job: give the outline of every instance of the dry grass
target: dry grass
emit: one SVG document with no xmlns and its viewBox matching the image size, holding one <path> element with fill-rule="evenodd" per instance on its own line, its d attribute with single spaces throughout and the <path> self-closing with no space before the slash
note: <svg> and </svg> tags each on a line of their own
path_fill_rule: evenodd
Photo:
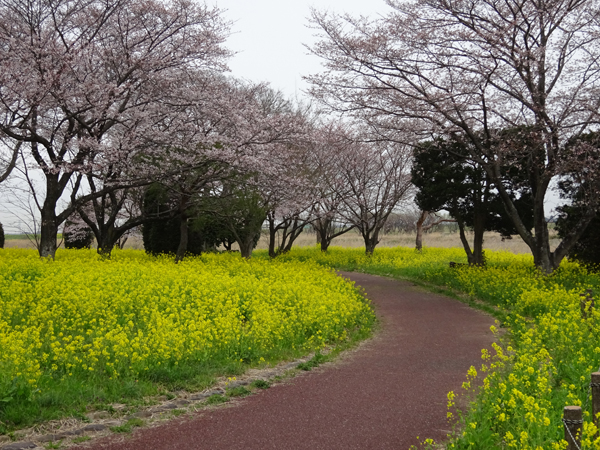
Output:
<svg viewBox="0 0 600 450">
<path fill-rule="evenodd" d="M 499 233 L 485 233 L 484 248 L 490 250 L 502 250 L 517 253 L 530 253 L 530 249 L 518 235 L 509 240 L 502 240 Z M 424 233 L 423 245 L 429 247 L 462 247 L 458 233 L 438 232 Z M 394 233 L 380 236 L 379 247 L 394 247 L 399 246 L 414 247 L 416 235 L 411 233 Z M 355 232 L 350 232 L 333 240 L 332 245 L 344 247 L 364 247 L 362 236 Z M 303 232 L 295 242 L 293 246 L 312 246 L 316 244 L 316 234 L 311 232 Z M 8 239 L 5 243 L 5 248 L 34 248 L 33 244 L 27 239 Z M 127 240 L 125 248 L 134 249 L 143 249 L 142 239 L 138 237 L 133 237 Z M 256 249 L 268 249 L 267 235 L 263 234 Z M 552 251 L 558 245 L 559 240 L 554 234 L 551 241 Z M 471 242 L 472 235 L 468 235 Z"/>
<path fill-rule="evenodd" d="M 515 236 L 511 239 L 507 240 L 502 240 L 501 236 L 497 233 L 490 232 L 485 234 L 484 239 L 484 248 L 490 250 L 498 250 L 509 251 L 515 253 L 530 253 L 530 249 L 519 236 Z M 457 247 L 462 248 L 462 244 L 458 233 L 438 232 L 425 233 L 423 237 L 423 245 L 427 247 L 441 247 L 448 248 Z M 415 247 L 416 234 L 412 233 L 394 233 L 380 236 L 380 240 L 379 247 L 394 247 L 398 246 Z M 333 240 L 332 245 L 344 247 L 364 247 L 364 242 L 361 237 L 357 232 L 350 232 Z M 293 246 L 312 246 L 316 244 L 316 233 L 305 232 L 298 237 Z M 259 249 L 266 249 L 268 245 L 267 235 L 263 235 L 257 247 Z M 552 250 L 558 245 L 559 241 L 557 237 L 553 235 L 551 242 Z M 472 233 L 466 233 L 471 245 L 472 245 Z"/>
<path fill-rule="evenodd" d="M 5 242 L 4 248 L 35 248 L 35 245 L 27 239 L 7 239 Z"/>
</svg>

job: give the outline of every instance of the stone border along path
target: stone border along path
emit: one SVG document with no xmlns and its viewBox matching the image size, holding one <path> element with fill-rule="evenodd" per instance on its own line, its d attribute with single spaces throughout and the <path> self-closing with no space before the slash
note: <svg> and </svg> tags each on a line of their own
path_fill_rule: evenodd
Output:
<svg viewBox="0 0 600 450">
<path fill-rule="evenodd" d="M 95 422 L 57 430 L 51 433 L 23 436 L 23 441 L 0 445 L 0 449 L 44 448 L 45 442 L 63 438 L 68 446 L 73 437 L 85 435 L 95 438 L 75 448 L 120 450 L 235 449 L 390 449 L 405 450 L 418 443 L 417 436 L 443 441 L 449 427 L 446 417 L 446 395 L 450 390 L 459 391 L 471 364 L 480 367 L 481 348 L 489 348 L 495 338 L 489 329 L 494 319 L 455 300 L 422 290 L 409 282 L 357 273 L 340 273 L 361 286 L 373 303 L 382 326 L 373 339 L 364 342 L 355 350 L 346 352 L 335 361 L 274 385 L 269 389 L 256 391 L 253 395 L 172 419 L 167 422 L 155 421 L 128 434 L 111 434 L 107 427 L 123 424 L 127 420 Z M 172 410 L 183 408 L 190 410 L 211 395 L 224 392 L 225 379 L 216 389 L 172 400 L 133 415 L 146 418 L 173 418 Z M 253 379 L 273 379 L 309 359 L 305 358 L 264 371 L 251 371 L 227 387 L 246 385 Z"/>
</svg>

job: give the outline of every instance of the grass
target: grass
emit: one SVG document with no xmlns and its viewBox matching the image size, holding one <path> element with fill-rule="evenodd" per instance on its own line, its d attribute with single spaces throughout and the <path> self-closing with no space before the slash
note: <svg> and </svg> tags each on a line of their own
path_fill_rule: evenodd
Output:
<svg viewBox="0 0 600 450">
<path fill-rule="evenodd" d="M 226 393 L 227 397 L 243 397 L 247 396 L 251 394 L 251 391 L 246 388 L 247 387 L 242 386 L 238 386 L 233 388 L 227 389 Z"/>
<path fill-rule="evenodd" d="M 259 389 L 268 389 L 271 385 L 268 381 L 260 379 L 253 381 L 251 384 L 252 387 Z"/>
<path fill-rule="evenodd" d="M 147 378 L 135 379 L 124 379 L 117 383 L 99 376 L 91 382 L 88 378 L 83 378 L 77 375 L 63 379 L 60 384 L 49 380 L 43 380 L 40 384 L 41 393 L 27 402 L 12 403 L 2 411 L 5 422 L 13 424 L 9 427 L 0 422 L 0 434 L 16 429 L 23 428 L 36 423 L 70 417 L 87 420 L 86 414 L 90 405 L 94 410 L 101 411 L 105 410 L 113 414 L 117 414 L 110 404 L 120 403 L 132 408 L 148 406 L 148 398 L 163 395 L 174 398 L 170 391 L 183 390 L 191 392 L 201 391 L 214 385 L 217 379 L 223 375 L 232 376 L 240 375 L 246 370 L 247 364 L 216 360 L 209 364 L 189 364 L 149 373 Z M 46 382 L 49 386 L 46 390 Z"/>
<path fill-rule="evenodd" d="M 309 371 L 319 366 L 319 365 L 327 360 L 327 357 L 323 355 L 319 352 L 317 352 L 309 361 L 302 363 L 300 363 L 297 367 L 298 369 L 306 371 Z"/>
<path fill-rule="evenodd" d="M 509 240 L 503 239 L 498 233 L 488 232 L 485 236 L 484 246 L 485 250 L 502 251 L 509 251 L 516 254 L 528 254 L 530 250 L 520 237 L 516 236 Z M 463 248 L 458 233 L 445 231 L 425 232 L 423 239 L 424 245 L 429 247 L 444 248 Z M 416 236 L 414 233 L 389 233 L 380 235 L 380 242 L 377 248 L 385 248 L 401 246 L 414 248 Z M 333 240 L 333 246 L 348 248 L 359 248 L 364 246 L 364 242 L 359 234 L 352 231 Z M 34 247 L 24 234 L 21 235 L 6 235 L 6 247 L 25 248 Z M 294 247 L 313 247 L 316 242 L 316 234 L 307 231 L 301 234 L 294 243 Z M 143 244 L 141 238 L 135 236 L 128 239 L 126 245 L 127 249 L 143 250 Z M 268 248 L 267 234 L 263 234 L 260 239 L 256 248 L 258 250 L 263 250 Z M 551 249 L 555 248 L 558 243 L 557 238 L 551 238 Z M 235 243 L 233 249 L 237 249 Z"/>
<path fill-rule="evenodd" d="M 220 394 L 214 394 L 207 398 L 205 402 L 206 405 L 215 405 L 227 402 L 229 401 L 228 397 L 224 396 Z"/>
<path fill-rule="evenodd" d="M 132 418 L 123 424 L 118 426 L 110 427 L 110 430 L 116 433 L 130 433 L 133 428 L 140 427 L 144 426 L 145 422 L 141 419 L 137 418 Z"/>
</svg>

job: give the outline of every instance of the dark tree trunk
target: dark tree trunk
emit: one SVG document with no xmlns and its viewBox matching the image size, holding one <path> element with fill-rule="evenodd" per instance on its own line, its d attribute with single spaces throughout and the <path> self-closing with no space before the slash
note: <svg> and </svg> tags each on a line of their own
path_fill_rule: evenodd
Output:
<svg viewBox="0 0 600 450">
<path fill-rule="evenodd" d="M 102 232 L 100 238 L 97 237 L 97 242 L 98 246 L 97 248 L 97 252 L 101 257 L 103 259 L 110 259 L 111 257 L 112 249 L 114 248 L 115 242 L 112 238 L 109 233 L 104 230 L 104 234 Z"/>
<path fill-rule="evenodd" d="M 416 243 L 415 247 L 417 251 L 421 251 L 422 249 L 423 226 L 426 219 L 428 215 L 428 211 L 422 211 L 420 216 L 416 224 Z"/>
<path fill-rule="evenodd" d="M 464 224 L 462 220 L 458 219 L 457 221 L 459 228 L 459 233 L 460 239 L 466 254 L 469 265 L 473 265 L 474 263 L 474 257 L 467 238 L 466 237 L 465 233 Z"/>
<path fill-rule="evenodd" d="M 121 240 L 121 238 L 118 239 L 116 245 L 119 249 L 123 249 L 124 248 L 126 243 L 128 239 L 128 237 L 125 237 L 125 238 Z"/>
<path fill-rule="evenodd" d="M 189 229 L 188 218 L 182 216 L 180 226 L 180 238 L 178 248 L 176 253 L 175 262 L 176 263 L 180 262 L 184 258 L 187 251 L 188 243 Z"/>
<path fill-rule="evenodd" d="M 279 224 L 275 224 L 275 220 L 273 216 L 269 214 L 268 218 L 269 228 L 269 255 L 272 259 L 283 253 L 289 252 L 298 236 L 302 233 L 307 222 L 308 221 L 297 217 L 284 219 Z M 281 232 L 281 242 L 277 245 L 278 232 Z"/>
<path fill-rule="evenodd" d="M 513 222 L 518 233 L 530 249 L 534 258 L 534 263 L 543 273 L 550 274 L 559 266 L 561 261 L 575 243 L 570 239 L 567 244 L 564 239 L 560 246 L 561 251 L 555 255 L 550 250 L 548 227 L 545 216 L 544 207 L 545 194 L 548 188 L 550 180 L 541 170 L 535 170 L 531 177 L 532 181 L 531 185 L 533 197 L 534 235 L 525 226 L 510 196 L 502 183 L 501 171 L 498 163 L 486 168 L 500 194 L 506 212 Z M 562 246 L 563 242 L 567 245 Z"/>
<path fill-rule="evenodd" d="M 98 244 L 97 253 L 104 259 L 110 259 L 113 250 L 115 246 L 123 247 L 127 239 L 124 239 L 119 246 L 119 241 L 123 235 L 129 228 L 127 227 L 122 227 L 116 228 L 113 221 L 108 224 L 104 224 L 103 226 L 97 227 L 94 223 L 92 229 L 95 235 Z"/>
<path fill-rule="evenodd" d="M 307 221 L 297 218 L 291 223 L 291 231 L 288 233 L 289 226 L 284 229 L 284 236 L 282 240 L 282 247 L 280 253 L 285 253 L 291 251 L 294 242 L 304 230 Z"/>
<path fill-rule="evenodd" d="M 327 218 L 321 218 L 316 220 L 313 224 L 317 235 L 317 244 L 320 244 L 321 251 L 326 252 L 331 244 L 333 239 L 342 235 L 350 231 L 356 227 L 353 225 L 346 228 L 342 228 L 340 231 L 336 232 L 333 219 Z"/>
<path fill-rule="evenodd" d="M 458 221 L 460 239 L 466 254 L 469 265 L 476 265 L 481 266 L 485 265 L 485 260 L 483 247 L 486 217 L 486 213 L 478 213 L 474 218 L 474 223 L 473 232 L 474 238 L 472 250 L 465 233 L 465 227 L 463 221 L 459 219 Z"/>
<path fill-rule="evenodd" d="M 41 221 L 39 246 L 38 250 L 40 257 L 54 259 L 57 247 L 58 222 L 58 218 L 56 214 L 56 205 L 60 196 L 60 190 L 58 184 L 58 180 L 56 175 L 50 175 L 46 174 L 46 197 L 41 212 Z"/>
<path fill-rule="evenodd" d="M 228 240 L 226 240 L 222 242 L 222 244 L 226 251 L 231 252 L 232 250 L 232 246 L 233 242 Z"/>
<path fill-rule="evenodd" d="M 53 209 L 51 210 L 43 208 L 41 212 L 41 221 L 40 234 L 39 249 L 38 249 L 40 257 L 54 259 L 55 257 L 57 246 L 57 236 L 58 232 L 57 219 Z"/>
<path fill-rule="evenodd" d="M 315 230 L 317 238 L 317 244 L 319 244 L 322 252 L 326 252 L 327 251 L 332 239 L 328 237 L 331 226 L 332 220 L 327 218 L 319 218 L 314 222 L 313 226 Z"/>
<path fill-rule="evenodd" d="M 365 245 L 366 256 L 372 256 L 376 247 L 379 242 L 378 237 L 379 231 L 378 227 L 370 233 L 369 230 L 363 233 L 363 238 Z"/>
<path fill-rule="evenodd" d="M 240 248 L 240 252 L 242 257 L 247 259 L 251 259 L 252 252 L 254 245 L 254 237 L 252 236 L 248 236 L 247 238 L 241 241 L 237 241 Z"/>
<path fill-rule="evenodd" d="M 275 218 L 270 215 L 268 216 L 269 230 L 269 235 L 268 252 L 270 258 L 274 258 L 277 256 L 276 249 L 277 228 L 275 224 Z"/>
<path fill-rule="evenodd" d="M 375 238 L 366 238 L 364 239 L 365 243 L 366 255 L 368 256 L 372 256 L 376 247 L 376 245 L 380 242 Z"/>
<path fill-rule="evenodd" d="M 473 253 L 473 259 L 472 264 L 481 266 L 485 265 L 485 260 L 483 248 L 484 237 L 486 222 L 487 214 L 484 212 L 478 212 L 475 216 L 473 231 L 474 232 Z"/>
</svg>

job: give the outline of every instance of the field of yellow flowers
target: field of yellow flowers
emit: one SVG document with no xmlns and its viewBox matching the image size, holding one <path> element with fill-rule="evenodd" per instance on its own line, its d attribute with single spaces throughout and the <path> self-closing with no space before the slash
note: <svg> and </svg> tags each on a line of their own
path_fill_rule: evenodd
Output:
<svg viewBox="0 0 600 450">
<path fill-rule="evenodd" d="M 488 267 L 450 269 L 448 261 L 466 262 L 462 249 L 424 249 L 421 253 L 402 247 L 378 249 L 369 259 L 362 249 L 331 248 L 326 254 L 315 248 L 298 248 L 272 261 L 261 251 L 250 262 L 232 254 L 206 255 L 175 265 L 171 258 L 152 258 L 139 251 L 117 251 L 111 261 L 100 261 L 93 251 L 59 251 L 56 261 L 41 261 L 33 250 L 0 250 L 0 433 L 35 421 L 85 413 L 86 404 L 105 405 L 124 398 L 134 399 L 170 389 L 207 387 L 217 375 L 240 373 L 248 365 L 285 358 L 346 339 L 350 330 L 368 331 L 374 322 L 370 306 L 350 284 L 335 275 L 330 268 L 350 270 L 413 279 L 484 302 L 478 306 L 498 316 L 499 327 L 505 328 L 492 352 L 483 351 L 481 364 L 469 370 L 462 391 L 448 393 L 449 421 L 456 426 L 447 446 L 454 449 L 564 450 L 562 412 L 564 405 L 581 405 L 585 410 L 583 449 L 600 449 L 600 440 L 590 412 L 589 377 L 600 365 L 600 314 L 596 311 L 582 318 L 579 294 L 590 288 L 600 294 L 600 278 L 569 261 L 551 276 L 544 276 L 534 269 L 531 256 L 500 252 L 487 252 Z M 456 409 L 457 397 L 464 395 L 470 400 L 468 408 Z"/>
<path fill-rule="evenodd" d="M 535 270 L 531 256 L 500 252 L 487 252 L 487 268 L 449 268 L 449 261 L 466 263 L 462 249 L 424 249 L 420 254 L 409 248 L 381 248 L 370 259 L 359 249 L 333 248 L 324 255 L 314 248 L 296 249 L 283 257 L 289 260 L 314 260 L 326 266 L 418 280 L 467 294 L 484 302 L 484 308 L 496 315 L 507 331 L 492 352 L 482 351 L 482 365 L 470 368 L 462 392 L 448 393 L 449 420 L 457 426 L 446 448 L 479 450 L 486 449 L 556 450 L 567 448 L 563 436 L 562 412 L 565 405 L 581 405 L 584 410 L 583 449 L 600 449 L 600 438 L 591 416 L 590 374 L 600 369 L 600 314 L 597 309 L 583 318 L 580 308 L 580 293 L 592 288 L 598 299 L 600 295 L 600 277 L 585 270 L 574 263 L 565 261 L 552 276 L 544 276 Z M 461 411 L 456 410 L 456 397 L 461 394 L 472 400 L 469 407 Z"/>
<path fill-rule="evenodd" d="M 206 377 L 191 387 L 204 388 L 219 372 L 238 373 L 246 366 L 289 357 L 347 339 L 347 333 L 359 329 L 365 334 L 372 325 L 374 316 L 368 303 L 352 285 L 329 270 L 312 262 L 255 260 L 247 261 L 234 254 L 207 255 L 187 259 L 175 266 L 172 258 L 153 258 L 140 251 L 117 251 L 109 262 L 100 260 L 93 250 L 61 250 L 54 261 L 40 260 L 34 250 L 0 249 L 0 433 L 36 421 L 85 412 L 85 402 L 108 403 L 128 396 L 134 398 L 154 393 L 161 387 L 190 387 L 190 379 L 203 371 Z"/>
</svg>

